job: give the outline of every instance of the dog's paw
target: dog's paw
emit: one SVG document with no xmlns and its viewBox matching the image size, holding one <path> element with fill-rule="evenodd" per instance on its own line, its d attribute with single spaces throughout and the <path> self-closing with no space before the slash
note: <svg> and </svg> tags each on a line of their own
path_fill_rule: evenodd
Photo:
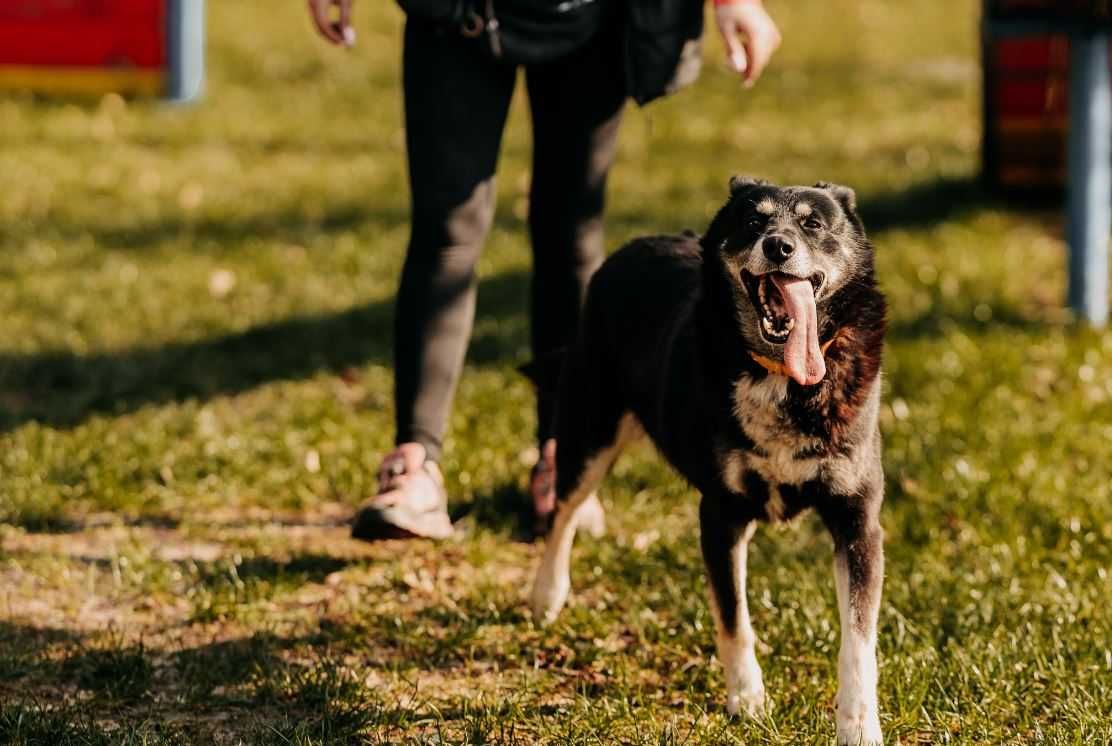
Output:
<svg viewBox="0 0 1112 746">
<path fill-rule="evenodd" d="M 763 688 L 751 691 L 743 691 L 727 696 L 727 712 L 732 717 L 743 715 L 758 719 L 762 718 L 771 711 L 771 704 Z"/>
<path fill-rule="evenodd" d="M 570 581 L 567 577 L 548 579 L 538 575 L 533 587 L 531 597 L 531 605 L 534 622 L 540 625 L 546 625 L 554 621 L 565 604 L 570 588 Z"/>
<path fill-rule="evenodd" d="M 837 746 L 882 746 L 883 739 L 878 718 L 875 713 L 858 717 L 843 717 L 840 712 L 837 719 Z"/>
<path fill-rule="evenodd" d="M 605 535 L 606 527 L 605 512 L 597 495 L 591 495 L 578 509 L 576 513 L 577 528 L 583 530 L 594 538 L 600 538 Z"/>
<path fill-rule="evenodd" d="M 835 700 L 838 746 L 881 746 L 883 742 L 875 696 L 852 688 L 840 690 Z"/>
</svg>

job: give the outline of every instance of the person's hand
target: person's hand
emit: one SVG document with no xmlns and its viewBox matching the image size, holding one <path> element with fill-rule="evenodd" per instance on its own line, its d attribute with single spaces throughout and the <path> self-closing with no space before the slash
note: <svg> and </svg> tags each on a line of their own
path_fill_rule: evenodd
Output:
<svg viewBox="0 0 1112 746">
<path fill-rule="evenodd" d="M 761 0 L 715 0 L 715 12 L 717 24 L 723 40 L 730 65 L 743 79 L 746 87 L 752 87 L 781 43 L 781 35 L 775 23 L 766 11 Z"/>
<path fill-rule="evenodd" d="M 341 46 L 350 47 L 354 45 L 356 35 L 351 23 L 351 13 L 354 0 L 307 0 L 311 16 L 320 35 L 331 43 Z M 339 17 L 338 21 L 334 19 L 331 10 L 333 6 L 338 7 Z"/>
</svg>

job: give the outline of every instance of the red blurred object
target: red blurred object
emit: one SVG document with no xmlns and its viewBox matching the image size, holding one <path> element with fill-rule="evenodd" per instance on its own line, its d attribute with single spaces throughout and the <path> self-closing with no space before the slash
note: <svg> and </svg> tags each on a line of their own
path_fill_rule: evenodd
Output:
<svg viewBox="0 0 1112 746">
<path fill-rule="evenodd" d="M 984 173 L 989 184 L 1007 188 L 1059 189 L 1065 186 L 1068 123 L 1069 31 L 1106 26 L 1112 22 L 1112 3 L 1108 0 L 985 0 L 983 35 L 984 95 Z"/>
<path fill-rule="evenodd" d="M 1062 38 L 1023 38 L 998 40 L 994 45 L 992 62 L 995 74 L 995 85 L 991 92 L 1001 124 L 1023 121 L 1030 123 L 1062 124 L 1067 111 L 1066 98 L 1069 48 L 1067 39 Z"/>
<path fill-rule="evenodd" d="M 984 56 L 985 72 L 985 157 L 986 177 L 996 186 L 1018 188 L 1061 188 L 1065 182 L 1069 43 L 1066 36 L 1046 36 L 987 39 Z"/>
<path fill-rule="evenodd" d="M 0 64 L 21 66 L 116 67 L 160 68 L 166 63 L 165 0 L 4 0 L 0 5 Z"/>
</svg>

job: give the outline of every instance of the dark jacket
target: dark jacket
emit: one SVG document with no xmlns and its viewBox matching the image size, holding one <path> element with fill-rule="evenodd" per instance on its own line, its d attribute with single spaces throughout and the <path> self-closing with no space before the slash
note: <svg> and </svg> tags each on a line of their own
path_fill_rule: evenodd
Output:
<svg viewBox="0 0 1112 746">
<path fill-rule="evenodd" d="M 503 38 L 491 44 L 494 55 L 518 62 L 530 62 L 568 52 L 568 40 L 592 34 L 591 26 L 610 16 L 611 11 L 621 13 L 624 27 L 624 62 L 628 94 L 642 105 L 691 83 L 698 75 L 701 64 L 701 37 L 703 29 L 703 0 L 587 0 L 581 3 L 583 12 L 565 13 L 554 0 L 397 0 L 408 14 L 442 26 L 459 28 L 476 18 L 498 32 L 478 35 Z M 601 6 L 609 3 L 620 4 L 620 8 L 609 7 L 604 11 Z M 500 19 L 497 26 L 490 22 L 492 16 Z M 568 19 L 562 26 L 556 19 Z"/>
<path fill-rule="evenodd" d="M 642 105 L 693 82 L 699 74 L 701 63 L 701 38 L 703 30 L 703 3 L 699 0 L 626 0 L 625 62 L 628 90 L 631 97 Z"/>
</svg>

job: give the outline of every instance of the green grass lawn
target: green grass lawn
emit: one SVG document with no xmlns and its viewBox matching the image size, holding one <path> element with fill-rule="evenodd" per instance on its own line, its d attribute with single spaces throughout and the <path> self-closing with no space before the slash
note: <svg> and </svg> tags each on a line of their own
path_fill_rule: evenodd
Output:
<svg viewBox="0 0 1112 746">
<path fill-rule="evenodd" d="M 501 162 L 499 218 L 483 259 L 478 319 L 443 464 L 460 533 L 451 542 L 365 545 L 348 540 L 344 520 L 372 489 L 379 456 L 391 443 L 391 303 L 408 229 L 398 66 L 401 14 L 389 3 L 358 5 L 359 46 L 348 53 L 315 41 L 302 2 L 211 1 L 209 82 L 203 102 L 181 108 L 109 97 L 93 102 L 0 98 L 0 742 L 28 744 L 177 743 L 826 743 L 832 739 L 838 627 L 827 537 L 814 518 L 758 533 L 750 562 L 750 597 L 773 714 L 763 722 L 727 719 L 697 541 L 696 498 L 645 445 L 623 458 L 603 490 L 611 527 L 605 540 L 580 539 L 573 566 L 574 597 L 557 624 L 540 631 L 531 624 L 524 600 L 540 548 L 516 540 L 532 438 L 531 389 L 514 370 L 527 356 L 525 217 L 530 143 L 525 97 L 516 100 Z M 712 39 L 701 82 L 671 99 L 628 113 L 610 192 L 610 246 L 639 234 L 703 227 L 737 171 L 788 183 L 834 180 L 856 186 L 892 308 L 886 375 L 887 580 L 880 626 L 881 719 L 890 743 L 1101 744 L 1112 741 L 1112 334 L 1084 332 L 1065 318 L 1061 214 L 986 196 L 977 186 L 979 135 L 978 4 L 972 0 L 776 0 L 786 43 L 758 88 L 742 92 Z"/>
</svg>

